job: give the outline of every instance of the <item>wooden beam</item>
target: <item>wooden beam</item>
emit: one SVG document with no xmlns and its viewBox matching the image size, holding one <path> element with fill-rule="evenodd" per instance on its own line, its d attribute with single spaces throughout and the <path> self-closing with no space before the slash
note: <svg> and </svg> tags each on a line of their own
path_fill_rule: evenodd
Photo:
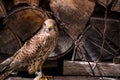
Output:
<svg viewBox="0 0 120 80">
<path fill-rule="evenodd" d="M 98 76 L 120 76 L 120 64 L 108 63 L 101 63 L 89 62 L 91 63 L 86 62 L 74 61 L 65 61 L 64 63 L 63 74 L 66 75 L 83 75 Z M 93 68 L 92 70 L 90 67 L 90 66 Z"/>
<path fill-rule="evenodd" d="M 44 63 L 43 68 L 54 68 L 58 66 L 58 60 L 48 60 Z"/>
<path fill-rule="evenodd" d="M 101 77 L 97 77 L 83 76 L 55 76 L 52 78 L 48 80 L 119 80 L 114 78 Z M 33 78 L 29 78 L 15 77 L 11 77 L 6 80 L 33 80 Z"/>
<path fill-rule="evenodd" d="M 113 58 L 113 62 L 116 64 L 120 64 L 120 56 L 115 57 Z"/>
</svg>

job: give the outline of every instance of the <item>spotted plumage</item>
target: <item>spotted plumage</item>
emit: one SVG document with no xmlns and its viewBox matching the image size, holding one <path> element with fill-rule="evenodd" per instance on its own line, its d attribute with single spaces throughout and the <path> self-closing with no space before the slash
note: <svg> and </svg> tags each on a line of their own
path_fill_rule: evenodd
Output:
<svg viewBox="0 0 120 80">
<path fill-rule="evenodd" d="M 56 43 L 58 32 L 57 28 L 56 23 L 55 21 L 51 19 L 46 19 L 42 27 L 38 33 L 23 45 L 23 47 L 16 52 L 13 56 L 4 61 L 0 64 L 0 71 L 2 74 L 0 76 L 0 80 L 4 80 L 9 74 L 15 70 L 19 69 L 17 68 L 28 67 L 28 72 L 30 73 L 34 73 L 38 71 L 39 70 L 41 71 L 42 66 L 44 62 L 50 54 L 54 49 L 56 45 Z"/>
</svg>

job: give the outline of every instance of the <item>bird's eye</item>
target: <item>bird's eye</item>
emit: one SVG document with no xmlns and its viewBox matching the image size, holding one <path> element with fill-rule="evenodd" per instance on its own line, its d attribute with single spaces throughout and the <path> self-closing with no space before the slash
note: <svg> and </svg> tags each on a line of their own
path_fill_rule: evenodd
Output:
<svg viewBox="0 0 120 80">
<path fill-rule="evenodd" d="M 48 28 L 49 31 L 51 31 L 51 28 Z"/>
<path fill-rule="evenodd" d="M 56 26 L 56 23 L 54 23 L 54 26 Z"/>
</svg>

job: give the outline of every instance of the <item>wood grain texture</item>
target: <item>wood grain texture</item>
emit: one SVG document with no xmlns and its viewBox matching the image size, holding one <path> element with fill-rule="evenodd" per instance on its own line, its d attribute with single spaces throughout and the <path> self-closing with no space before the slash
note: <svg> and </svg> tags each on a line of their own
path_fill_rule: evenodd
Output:
<svg viewBox="0 0 120 80">
<path fill-rule="evenodd" d="M 24 3 L 25 3 L 31 6 L 38 6 L 39 4 L 39 0 L 13 0 L 14 4 L 14 5 L 18 5 Z"/>
<path fill-rule="evenodd" d="M 115 0 L 112 6 L 111 10 L 114 11 L 120 12 L 120 0 Z"/>
<path fill-rule="evenodd" d="M 54 77 L 48 80 L 119 80 L 114 78 L 100 77 L 96 77 L 84 76 L 85 77 L 81 76 L 52 76 Z M 33 80 L 33 78 L 29 78 L 15 77 L 11 77 L 6 80 Z"/>
<path fill-rule="evenodd" d="M 7 55 L 6 56 L 10 55 L 9 56 L 14 54 L 12 53 L 15 53 L 21 46 L 20 47 L 20 43 L 16 38 L 18 37 L 14 35 L 11 31 L 12 30 L 6 29 L 4 31 L 0 31 L 0 55 L 5 55 L 3 56 Z M 0 56 L 0 58 L 3 58 L 4 60 L 4 57 Z"/>
<path fill-rule="evenodd" d="M 2 0 L 0 0 L 0 19 L 2 17 L 6 17 L 7 15 L 7 13 L 4 5 Z"/>
<path fill-rule="evenodd" d="M 47 16 L 43 10 L 41 9 L 29 7 L 22 7 L 20 8 L 19 8 L 11 12 L 7 18 L 6 17 L 5 22 L 6 26 L 10 28 L 22 41 L 24 41 L 30 37 L 33 36 L 34 33 L 39 29 L 40 29 L 44 21 L 47 17 Z"/>
<path fill-rule="evenodd" d="M 106 6 L 107 6 L 113 1 L 111 0 L 97 0 L 97 2 L 106 8 Z"/>
<path fill-rule="evenodd" d="M 55 14 L 56 18 L 60 20 L 64 25 L 64 27 L 67 33 L 74 39 L 76 39 L 81 32 L 82 32 L 88 21 L 90 16 L 91 16 L 92 13 L 94 9 L 95 3 L 88 0 L 50 0 L 50 7 L 53 13 Z M 63 27 L 62 25 L 61 27 Z"/>
<path fill-rule="evenodd" d="M 120 76 L 120 64 L 108 63 L 97 63 L 97 64 L 93 62 L 92 63 L 91 61 L 89 66 L 88 62 L 84 62 L 74 61 L 75 62 L 69 61 L 65 61 L 64 64 L 64 69 L 63 74 L 66 75 L 89 75 L 93 76 L 92 70 L 93 70 L 95 76 Z M 90 64 L 92 68 L 93 68 L 91 71 Z"/>
</svg>

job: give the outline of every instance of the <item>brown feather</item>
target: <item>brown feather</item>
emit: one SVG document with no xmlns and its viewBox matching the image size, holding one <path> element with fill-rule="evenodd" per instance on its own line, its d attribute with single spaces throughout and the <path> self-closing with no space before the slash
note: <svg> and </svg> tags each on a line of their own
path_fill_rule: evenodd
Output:
<svg viewBox="0 0 120 80">
<path fill-rule="evenodd" d="M 5 65 L 3 68 L 6 67 L 5 71 L 4 69 L 5 72 L 0 76 L 0 80 L 4 80 L 11 72 L 18 69 L 19 68 L 24 67 L 28 67 L 28 71 L 31 73 L 35 73 L 37 70 L 41 70 L 42 65 L 47 58 L 54 49 L 56 45 L 56 41 L 58 32 L 52 27 L 53 28 L 53 29 L 49 31 L 49 29 L 46 31 L 45 31 L 47 28 L 51 28 L 49 27 L 45 28 L 43 27 L 40 31 L 28 41 L 24 44 L 22 48 L 17 51 L 14 56 L 14 57 L 10 63 Z M 55 22 L 54 20 L 48 20 L 49 24 L 52 24 L 52 26 L 56 23 Z M 0 64 L 3 65 L 5 64 Z"/>
</svg>

